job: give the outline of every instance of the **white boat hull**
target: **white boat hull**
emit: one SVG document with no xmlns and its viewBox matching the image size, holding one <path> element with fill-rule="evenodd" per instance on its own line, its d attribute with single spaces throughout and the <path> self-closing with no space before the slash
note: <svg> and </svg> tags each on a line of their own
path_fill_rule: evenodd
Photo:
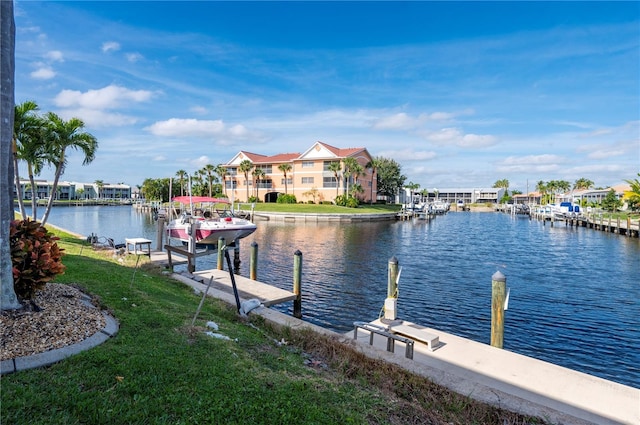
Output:
<svg viewBox="0 0 640 425">
<path fill-rule="evenodd" d="M 195 233 L 195 243 L 203 245 L 217 245 L 219 239 L 224 238 L 226 244 L 231 244 L 238 240 L 248 236 L 256 230 L 257 226 L 253 223 L 247 220 L 235 218 L 222 218 L 218 219 L 194 220 L 193 224 L 188 220 L 184 221 L 180 219 L 171 221 L 167 227 L 167 233 L 169 238 L 178 239 L 187 244 L 191 238 L 192 226 Z"/>
</svg>

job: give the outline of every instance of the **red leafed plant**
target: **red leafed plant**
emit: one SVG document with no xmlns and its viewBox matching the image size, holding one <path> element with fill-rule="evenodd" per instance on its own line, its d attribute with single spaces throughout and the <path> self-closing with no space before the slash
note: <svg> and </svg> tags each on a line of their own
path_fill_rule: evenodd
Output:
<svg viewBox="0 0 640 425">
<path fill-rule="evenodd" d="M 46 283 L 52 280 L 58 275 L 64 273 L 65 267 L 62 263 L 63 249 L 59 248 L 56 242 L 59 238 L 55 236 L 37 221 L 32 221 L 28 218 L 24 220 L 15 220 L 11 222 L 10 239 L 14 284 L 14 289 L 19 299 L 24 300 L 33 300 L 36 291 L 44 289 Z"/>
</svg>

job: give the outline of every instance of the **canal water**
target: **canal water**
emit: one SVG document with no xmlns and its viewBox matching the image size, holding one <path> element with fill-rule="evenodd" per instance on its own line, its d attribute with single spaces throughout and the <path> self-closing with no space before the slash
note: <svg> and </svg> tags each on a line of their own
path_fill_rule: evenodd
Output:
<svg viewBox="0 0 640 425">
<path fill-rule="evenodd" d="M 638 239 L 588 229 L 555 225 L 508 214 L 462 212 L 438 216 L 433 221 L 350 223 L 279 223 L 257 220 L 258 230 L 241 243 L 241 275 L 248 275 L 249 244 L 258 243 L 258 280 L 286 289 L 292 290 L 294 252 L 302 252 L 303 319 L 341 333 L 352 330 L 354 321 L 370 321 L 379 317 L 387 292 L 387 265 L 394 256 L 402 269 L 399 281 L 398 314 L 399 318 L 488 344 L 490 340 L 492 274 L 499 271 L 506 276 L 510 294 L 505 320 L 504 349 L 635 387 L 640 389 L 640 243 Z M 149 215 L 125 206 L 109 207 L 58 207 L 53 209 L 48 222 L 83 235 L 95 234 L 123 242 L 125 237 L 146 237 L 156 242 L 156 224 Z M 215 267 L 216 255 L 197 259 L 198 270 Z M 277 308 L 291 314 L 292 305 L 286 304 Z"/>
</svg>

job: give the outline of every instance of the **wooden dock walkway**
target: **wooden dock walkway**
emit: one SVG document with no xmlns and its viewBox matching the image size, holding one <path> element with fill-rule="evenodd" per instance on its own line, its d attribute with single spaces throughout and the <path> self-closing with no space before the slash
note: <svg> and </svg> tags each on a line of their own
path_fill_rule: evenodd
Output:
<svg viewBox="0 0 640 425">
<path fill-rule="evenodd" d="M 567 226 L 583 227 L 626 236 L 640 238 L 640 220 L 633 220 L 629 219 L 623 220 L 619 219 L 605 218 L 601 215 L 598 217 L 589 216 L 569 217 L 555 217 L 548 214 L 540 213 L 532 213 L 532 217 L 539 220 L 550 221 L 552 226 L 556 223 L 563 223 Z"/>
<path fill-rule="evenodd" d="M 285 290 L 271 285 L 234 274 L 234 278 L 239 295 L 244 300 L 256 298 L 266 307 L 294 300 L 298 297 L 294 292 Z M 209 283 L 209 279 L 213 277 L 211 288 L 232 294 L 233 290 L 231 279 L 228 270 L 209 269 L 211 270 L 188 272 L 182 273 L 183 276 L 202 284 L 205 286 Z M 168 254 L 164 251 L 152 251 L 150 258 L 152 262 L 168 267 Z M 180 264 L 187 264 L 187 258 L 177 255 L 173 255 L 171 260 L 173 265 Z"/>
</svg>

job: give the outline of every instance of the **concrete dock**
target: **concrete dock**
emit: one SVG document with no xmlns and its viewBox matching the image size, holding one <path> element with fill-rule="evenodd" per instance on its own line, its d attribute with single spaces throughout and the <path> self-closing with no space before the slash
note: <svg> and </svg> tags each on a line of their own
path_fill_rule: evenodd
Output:
<svg viewBox="0 0 640 425">
<path fill-rule="evenodd" d="M 430 378 L 434 381 L 461 394 L 513 411 L 540 417 L 553 423 L 572 424 L 640 424 L 640 389 L 620 384 L 505 350 L 497 348 L 430 328 L 425 328 L 423 332 L 439 336 L 440 345 L 432 351 L 424 343 L 414 342 L 414 360 L 406 359 L 403 342 L 396 342 L 394 353 L 386 353 L 387 337 L 373 334 L 373 350 L 385 351 L 385 357 L 390 357 L 393 362 L 411 371 Z M 358 329 L 357 343 L 361 346 L 369 346 L 370 334 L 367 330 Z M 385 326 L 380 321 L 376 320 L 372 324 Z M 353 331 L 344 336 L 353 338 Z M 413 325 L 405 320 L 402 325 Z"/>
<path fill-rule="evenodd" d="M 418 340 L 414 341 L 413 359 L 405 358 L 405 344 L 397 341 L 393 353 L 387 351 L 387 338 L 382 335 L 374 334 L 372 340 L 368 331 L 359 328 L 357 341 L 353 339 L 354 331 L 338 334 L 268 308 L 268 306 L 294 299 L 296 294 L 236 275 L 235 279 L 242 301 L 254 298 L 260 299 L 263 305 L 250 313 L 264 316 L 267 321 L 294 329 L 307 328 L 337 338 L 347 344 L 351 344 L 367 356 L 384 360 L 398 365 L 463 395 L 512 411 L 538 417 L 555 424 L 617 424 L 640 425 L 640 389 L 627 386 L 460 337 L 434 329 L 418 326 L 424 332 L 438 337 L 439 343 L 433 350 Z M 230 304 L 235 304 L 228 271 L 218 270 L 207 270 L 199 272 L 172 275 L 177 279 L 199 291 L 204 291 L 210 278 L 214 278 L 208 295 L 221 299 Z M 369 323 L 378 326 L 387 326 L 377 320 Z M 152 256 L 152 260 L 162 260 L 160 255 Z M 402 321 L 401 325 L 416 326 L 411 323 Z"/>
</svg>

